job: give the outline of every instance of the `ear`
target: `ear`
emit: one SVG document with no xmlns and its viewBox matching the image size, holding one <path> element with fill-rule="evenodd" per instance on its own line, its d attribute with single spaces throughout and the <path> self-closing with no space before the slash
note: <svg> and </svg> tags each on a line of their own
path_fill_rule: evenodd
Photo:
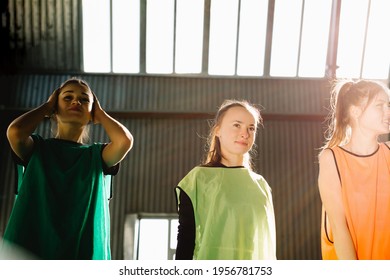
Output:
<svg viewBox="0 0 390 280">
<path fill-rule="evenodd" d="M 218 125 L 215 129 L 215 136 L 219 138 L 220 136 L 220 128 Z"/>
<path fill-rule="evenodd" d="M 354 119 L 358 119 L 361 115 L 363 111 L 361 107 L 359 106 L 352 105 L 350 109 L 350 114 L 353 120 Z"/>
</svg>

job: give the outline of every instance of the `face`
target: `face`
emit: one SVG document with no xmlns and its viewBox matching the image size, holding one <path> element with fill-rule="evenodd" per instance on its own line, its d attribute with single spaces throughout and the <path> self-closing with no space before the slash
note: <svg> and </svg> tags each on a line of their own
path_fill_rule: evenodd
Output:
<svg viewBox="0 0 390 280">
<path fill-rule="evenodd" d="M 233 107 L 227 110 L 224 115 L 222 121 L 220 125 L 216 131 L 216 135 L 219 139 L 221 146 L 221 151 L 224 158 L 237 157 L 241 157 L 251 149 L 253 145 L 255 140 L 256 129 L 256 122 L 254 116 L 250 113 L 244 108 L 240 106 L 236 107 Z"/>
<path fill-rule="evenodd" d="M 359 128 L 360 127 L 377 135 L 389 133 L 390 131 L 389 125 L 390 115 L 390 111 L 389 107 L 390 97 L 385 91 L 382 91 L 376 95 L 373 99 L 366 107 L 364 111 L 362 111 L 358 119 Z"/>
<path fill-rule="evenodd" d="M 62 89 L 58 96 L 58 104 L 57 121 L 64 123 L 75 123 L 83 125 L 87 124 L 91 120 L 91 116 L 93 100 L 93 95 L 86 86 L 80 84 L 72 83 L 62 88 Z"/>
</svg>

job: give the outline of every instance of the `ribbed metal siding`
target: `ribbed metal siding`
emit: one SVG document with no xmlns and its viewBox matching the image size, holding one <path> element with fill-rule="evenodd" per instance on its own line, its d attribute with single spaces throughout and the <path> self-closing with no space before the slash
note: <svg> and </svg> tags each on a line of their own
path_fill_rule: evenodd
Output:
<svg viewBox="0 0 390 280">
<path fill-rule="evenodd" d="M 145 77 L 121 75 L 89 75 L 85 74 L 77 76 L 85 79 L 95 92 L 101 103 L 107 110 L 114 112 L 120 111 L 125 112 L 195 112 L 214 113 L 223 100 L 229 98 L 246 99 L 263 108 L 263 114 L 310 115 L 323 115 L 327 113 L 330 83 L 322 79 L 305 80 L 291 79 L 238 79 L 216 78 Z M 73 75 L 1 75 L 0 82 L 4 87 L 4 91 L 11 93 L 11 96 L 6 96 L 1 102 L 3 107 L 19 108 L 28 108 L 40 105 L 61 83 Z"/>
<path fill-rule="evenodd" d="M 9 39 L 8 46 L 2 46 L 9 51 L 5 58 L 12 70 L 14 68 L 25 70 L 34 69 L 79 71 L 81 68 L 81 31 L 80 0 L 8 0 L 8 14 L 4 14 L 4 31 L 8 33 Z"/>
<path fill-rule="evenodd" d="M 96 92 L 103 107 L 110 112 L 129 112 L 129 117 L 119 119 L 133 134 L 135 138 L 134 147 L 122 163 L 120 172 L 114 179 L 114 196 L 111 202 L 112 249 L 113 259 L 121 259 L 123 255 L 123 227 L 125 215 L 129 213 L 176 213 L 176 203 L 173 190 L 179 181 L 191 168 L 200 163 L 204 152 L 204 138 L 208 131 L 207 119 L 178 119 L 163 115 L 170 112 L 215 112 L 218 105 L 226 98 L 243 98 L 264 106 L 265 121 L 256 141 L 258 153 L 255 160 L 256 170 L 266 178 L 273 190 L 277 228 L 278 258 L 283 259 L 320 259 L 319 246 L 320 204 L 317 187 L 317 167 L 316 156 L 322 141 L 323 122 L 314 120 L 292 119 L 297 115 L 310 115 L 325 111 L 327 86 L 327 81 L 267 80 L 246 80 L 120 76 L 86 75 L 84 77 Z M 9 75 L 0 77 L 0 86 L 9 92 L 12 97 L 4 105 L 5 110 L 12 108 L 26 109 L 40 105 L 59 84 L 69 76 L 66 75 Z M 5 227 L 6 219 L 12 206 L 13 188 L 13 179 L 10 158 L 6 157 L 1 166 L 2 203 L 1 210 L 0 233 Z M 106 141 L 106 137 L 100 126 L 95 126 L 90 133 L 95 141 Z M 142 117 L 132 118 L 131 112 L 162 112 L 159 118 L 146 115 Z M 267 119 L 267 115 L 289 113 L 280 120 Z M 42 126 L 37 131 L 48 137 L 48 127 Z"/>
</svg>

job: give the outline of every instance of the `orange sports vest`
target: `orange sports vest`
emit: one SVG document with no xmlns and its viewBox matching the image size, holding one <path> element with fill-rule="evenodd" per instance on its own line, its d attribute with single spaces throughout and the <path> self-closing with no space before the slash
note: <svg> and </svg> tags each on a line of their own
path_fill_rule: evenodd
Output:
<svg viewBox="0 0 390 280">
<path fill-rule="evenodd" d="M 385 259 L 390 260 L 390 149 L 385 143 L 380 143 L 377 151 L 371 155 L 363 156 L 359 156 L 351 153 L 339 147 L 332 148 L 338 172 L 340 177 L 344 207 L 348 226 L 355 248 L 358 259 Z M 323 209 L 322 213 L 321 234 L 321 246 L 323 259 L 338 259 L 333 244 L 333 238 L 329 221 L 327 221 L 326 213 Z"/>
</svg>

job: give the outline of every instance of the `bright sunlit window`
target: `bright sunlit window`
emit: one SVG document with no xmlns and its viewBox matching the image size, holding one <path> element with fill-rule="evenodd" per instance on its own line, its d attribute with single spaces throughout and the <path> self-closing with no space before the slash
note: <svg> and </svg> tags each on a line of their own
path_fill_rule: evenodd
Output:
<svg viewBox="0 0 390 280">
<path fill-rule="evenodd" d="M 386 0 L 376 0 L 370 1 L 366 0 L 343 0 L 341 9 L 338 59 L 337 63 L 339 67 L 337 71 L 337 76 L 354 78 L 362 76 L 372 78 L 381 78 L 385 79 L 388 77 L 390 60 L 390 39 L 385 30 L 390 26 L 390 19 L 388 13 L 390 10 L 390 2 Z M 364 45 L 366 39 L 368 44 Z M 366 21 L 369 16 L 369 22 Z"/>
<path fill-rule="evenodd" d="M 209 74 L 216 75 L 233 75 L 235 72 L 236 48 L 237 32 L 238 4 L 238 0 L 214 0 L 211 2 L 210 29 L 209 60 Z"/>
<path fill-rule="evenodd" d="M 289 77 L 296 76 L 296 72 L 298 60 L 299 41 L 302 5 L 302 0 L 276 0 L 275 3 L 274 26 L 272 42 L 270 76 L 287 76 Z"/>
<path fill-rule="evenodd" d="M 110 35 L 110 0 L 83 0 L 82 4 L 83 4 L 82 14 L 83 18 L 83 46 L 84 68 L 85 72 L 111 72 L 111 49 L 110 44 L 111 40 Z"/>
<path fill-rule="evenodd" d="M 168 246 L 168 221 L 161 219 L 141 219 L 140 222 L 139 247 L 138 250 L 138 260 L 167 260 L 168 258 L 167 250 Z"/>
<path fill-rule="evenodd" d="M 367 15 L 368 0 L 342 0 L 340 23 L 339 43 L 337 64 L 339 68 L 337 70 L 338 76 L 347 77 L 345 76 L 360 77 L 360 72 L 364 47 L 365 31 Z"/>
<path fill-rule="evenodd" d="M 140 60 L 139 56 L 140 50 L 140 0 L 113 0 L 112 2 L 113 48 L 113 72 L 120 73 L 138 73 L 139 71 Z"/>
<path fill-rule="evenodd" d="M 387 30 L 390 25 L 390 19 L 389 15 L 390 7 L 390 1 L 386 0 L 378 0 L 374 1 L 371 1 L 370 14 L 368 28 L 367 41 L 362 74 L 364 77 L 371 78 L 387 79 L 389 74 L 390 62 L 390 36 L 386 35 L 386 31 L 382 32 L 381 30 L 385 29 Z"/>
<path fill-rule="evenodd" d="M 268 0 L 241 0 L 240 15 L 240 22 L 239 35 L 238 48 L 237 71 L 237 75 L 250 76 L 259 76 L 263 75 L 265 47 L 268 7 Z"/>
<path fill-rule="evenodd" d="M 298 75 L 302 77 L 323 77 L 325 74 L 328 43 L 329 33 L 331 14 L 332 0 L 305 0 L 302 35 Z"/>
<path fill-rule="evenodd" d="M 185 74 L 215 75 L 224 76 L 324 77 L 327 69 L 327 57 L 337 57 L 336 77 L 386 79 L 389 75 L 390 57 L 390 36 L 386 36 L 390 21 L 390 0 L 344 0 L 340 2 L 339 30 L 334 30 L 331 21 L 335 18 L 337 9 L 333 9 L 336 0 L 275 0 L 273 22 L 269 22 L 269 0 L 210 0 L 210 12 L 205 14 L 205 2 L 197 0 L 82 0 L 84 72 L 88 72 L 180 75 Z M 335 49 L 328 49 L 329 38 L 338 43 Z M 201 65 L 207 56 L 207 65 Z M 272 32 L 272 36 L 267 36 L 267 32 Z"/>
<path fill-rule="evenodd" d="M 174 253 L 176 249 L 177 239 L 177 233 L 178 219 L 174 218 L 141 218 L 139 224 L 138 256 L 137 260 L 170 260 L 174 259 Z"/>
<path fill-rule="evenodd" d="M 203 37 L 203 19 L 204 1 L 194 0 L 176 0 L 177 5 L 176 10 L 176 35 L 175 58 L 175 73 L 200 73 L 202 69 L 202 59 Z"/>
<path fill-rule="evenodd" d="M 146 27 L 147 25 L 146 34 L 146 73 L 163 73 L 165 74 L 173 72 L 173 60 L 174 12 L 174 0 L 147 0 Z"/>
</svg>

